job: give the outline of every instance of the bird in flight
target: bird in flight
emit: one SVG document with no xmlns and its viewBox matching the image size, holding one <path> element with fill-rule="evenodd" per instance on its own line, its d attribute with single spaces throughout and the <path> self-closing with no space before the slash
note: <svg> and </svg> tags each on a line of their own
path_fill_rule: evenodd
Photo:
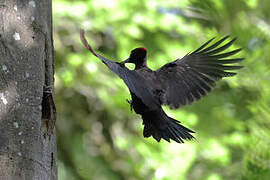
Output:
<svg viewBox="0 0 270 180">
<path fill-rule="evenodd" d="M 241 48 L 226 52 L 222 52 L 230 47 L 236 39 L 235 38 L 224 44 L 223 42 L 230 37 L 226 36 L 220 40 L 210 45 L 214 38 L 211 39 L 194 51 L 181 58 L 169 63 L 154 71 L 147 67 L 147 50 L 143 46 L 132 50 L 128 59 L 121 62 L 114 62 L 96 53 L 87 42 L 83 29 L 80 33 L 81 40 L 84 45 L 89 51 L 103 62 L 109 69 L 120 77 L 126 84 L 130 92 L 132 101 L 128 101 L 131 107 L 136 113 L 141 115 L 144 127 L 143 133 L 144 137 L 148 137 L 152 136 L 158 143 L 162 138 L 169 142 L 171 139 L 179 143 L 184 143 L 184 140 L 190 140 L 194 138 L 191 133 L 195 132 L 181 125 L 180 122 L 168 116 L 162 108 L 162 105 L 168 105 L 171 109 L 175 109 L 191 103 L 201 98 L 211 91 L 215 86 L 217 81 L 225 77 L 230 77 L 237 74 L 229 70 L 238 70 L 244 66 L 233 65 L 245 59 L 243 58 L 227 58 L 241 51 Z M 130 70 L 125 67 L 124 63 L 135 63 L 135 70 Z"/>
</svg>

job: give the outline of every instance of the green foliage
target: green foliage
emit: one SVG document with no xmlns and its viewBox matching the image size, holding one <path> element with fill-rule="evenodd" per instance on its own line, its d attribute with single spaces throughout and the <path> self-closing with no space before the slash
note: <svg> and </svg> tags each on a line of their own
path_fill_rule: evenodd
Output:
<svg viewBox="0 0 270 180">
<path fill-rule="evenodd" d="M 270 85 L 269 81 L 270 73 L 270 40 L 269 2 L 265 0 L 224 0 L 220 1 L 208 0 L 201 1 L 189 0 L 150 0 L 146 1 L 138 0 L 129 1 L 113 0 L 93 0 L 89 1 L 77 0 L 54 0 L 53 5 L 55 59 L 56 101 L 58 114 L 57 129 L 59 156 L 59 179 L 131 179 L 179 179 L 183 180 L 188 179 L 228 180 L 235 179 L 251 180 L 255 179 L 266 180 L 270 179 L 270 109 Z M 234 78 L 226 78 L 217 83 L 216 89 L 209 95 L 198 102 L 177 110 L 171 110 L 165 107 L 167 113 L 196 131 L 195 135 L 197 140 L 183 144 L 162 142 L 158 143 L 151 138 L 143 139 L 141 120 L 139 116 L 131 112 L 125 99 L 130 99 L 128 91 L 123 82 L 113 74 L 96 58 L 85 49 L 79 40 L 79 28 L 85 29 L 89 41 L 94 48 L 106 56 L 117 61 L 127 58 L 131 49 L 144 45 L 148 50 L 149 65 L 153 70 L 166 63 L 184 55 L 200 46 L 203 42 L 215 36 L 219 38 L 228 34 L 238 38 L 233 48 L 242 46 L 243 50 L 239 57 L 245 56 L 246 60 L 242 63 L 245 67 Z"/>
</svg>

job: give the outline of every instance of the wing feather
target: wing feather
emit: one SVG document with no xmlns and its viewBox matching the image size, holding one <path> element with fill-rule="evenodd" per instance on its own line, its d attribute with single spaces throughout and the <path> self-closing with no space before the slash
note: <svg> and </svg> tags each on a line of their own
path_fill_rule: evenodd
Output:
<svg viewBox="0 0 270 180">
<path fill-rule="evenodd" d="M 210 46 L 209 47 L 204 49 L 205 50 L 200 51 L 200 53 L 204 53 L 215 48 L 216 47 L 226 40 L 226 39 L 230 37 L 228 36 L 226 36 L 214 44 Z"/>
<path fill-rule="evenodd" d="M 196 53 L 203 49 L 205 47 L 215 39 L 215 37 L 211 39 L 205 43 L 200 47 L 193 52 L 194 53 Z"/>
<path fill-rule="evenodd" d="M 225 37 L 213 44 L 209 46 L 209 44 L 215 39 L 213 38 L 205 43 L 200 47 L 191 53 L 185 56 L 181 59 L 178 59 L 161 67 L 161 68 L 156 71 L 156 75 L 162 85 L 163 92 L 161 99 L 163 104 L 168 105 L 172 108 L 177 108 L 184 105 L 191 103 L 196 100 L 198 100 L 202 97 L 206 95 L 215 87 L 217 81 L 224 77 L 228 77 L 236 75 L 236 73 L 229 70 L 237 70 L 242 68 L 244 66 L 233 65 L 240 62 L 245 58 L 226 58 L 240 52 L 241 48 L 237 49 L 227 52 L 222 52 L 227 49 L 235 42 L 236 38 L 234 38 L 228 42 L 223 45 L 220 44 L 224 43 L 230 36 L 225 36 Z"/>
</svg>

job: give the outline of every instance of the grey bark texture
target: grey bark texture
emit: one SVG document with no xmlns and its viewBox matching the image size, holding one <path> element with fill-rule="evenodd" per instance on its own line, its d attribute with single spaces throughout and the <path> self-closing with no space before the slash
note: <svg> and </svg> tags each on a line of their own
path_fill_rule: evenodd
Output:
<svg viewBox="0 0 270 180">
<path fill-rule="evenodd" d="M 53 99 L 53 86 L 54 82 L 53 73 L 53 51 L 52 28 L 52 4 L 51 0 L 0 0 L 0 180 L 10 180 L 52 180 L 57 179 L 57 167 L 56 140 L 54 124 L 55 124 L 55 109 Z"/>
</svg>

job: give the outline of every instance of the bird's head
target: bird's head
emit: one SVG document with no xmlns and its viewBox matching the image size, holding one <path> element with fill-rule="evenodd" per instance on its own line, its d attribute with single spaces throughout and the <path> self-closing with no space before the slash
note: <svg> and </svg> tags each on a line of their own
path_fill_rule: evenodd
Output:
<svg viewBox="0 0 270 180">
<path fill-rule="evenodd" d="M 136 48 L 131 51 L 129 58 L 122 62 L 123 63 L 134 63 L 137 68 L 143 66 L 147 65 L 146 64 L 147 55 L 147 51 L 146 48 L 142 47 L 138 47 L 140 48 Z"/>
</svg>

